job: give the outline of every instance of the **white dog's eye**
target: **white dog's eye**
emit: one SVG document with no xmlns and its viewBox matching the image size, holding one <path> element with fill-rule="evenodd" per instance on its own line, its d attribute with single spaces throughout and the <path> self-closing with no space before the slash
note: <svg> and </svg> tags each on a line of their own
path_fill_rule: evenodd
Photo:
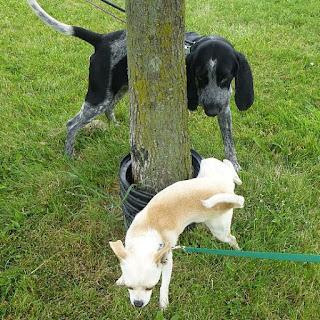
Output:
<svg viewBox="0 0 320 320">
<path fill-rule="evenodd" d="M 149 291 L 153 290 L 154 286 L 152 287 L 148 287 L 144 290 Z"/>
<path fill-rule="evenodd" d="M 134 290 L 134 288 L 132 287 L 127 286 L 127 289 L 130 290 Z"/>
</svg>

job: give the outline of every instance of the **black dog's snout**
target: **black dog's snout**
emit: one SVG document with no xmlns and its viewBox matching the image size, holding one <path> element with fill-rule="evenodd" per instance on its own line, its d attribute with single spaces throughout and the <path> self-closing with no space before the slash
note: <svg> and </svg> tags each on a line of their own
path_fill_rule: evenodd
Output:
<svg viewBox="0 0 320 320">
<path fill-rule="evenodd" d="M 216 116 L 220 113 L 221 109 L 219 106 L 213 105 L 208 105 L 204 107 L 205 114 L 210 117 L 214 117 Z"/>
<path fill-rule="evenodd" d="M 138 307 L 142 307 L 144 304 L 145 303 L 141 300 L 134 300 L 134 306 Z"/>
</svg>

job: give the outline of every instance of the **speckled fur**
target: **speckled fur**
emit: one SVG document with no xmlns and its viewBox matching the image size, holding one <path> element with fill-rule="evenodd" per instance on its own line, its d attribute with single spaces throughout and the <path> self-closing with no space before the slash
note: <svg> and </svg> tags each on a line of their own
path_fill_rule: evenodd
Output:
<svg viewBox="0 0 320 320">
<path fill-rule="evenodd" d="M 208 116 L 217 116 L 224 144 L 226 157 L 231 161 L 236 169 L 240 169 L 236 156 L 232 134 L 232 122 L 230 109 L 231 83 L 234 77 L 236 81 L 235 97 L 236 104 L 240 110 L 245 110 L 253 104 L 253 85 L 250 67 L 243 55 L 235 51 L 229 42 L 220 36 L 202 36 L 193 32 L 186 32 L 186 40 L 194 42 L 186 56 L 188 109 L 195 110 L 200 104 Z M 125 30 L 104 34 L 97 33 L 78 27 L 64 24 L 56 20 L 45 12 L 34 0 L 26 0 L 37 16 L 47 25 L 63 34 L 78 37 L 94 46 L 95 51 L 90 58 L 88 91 L 81 109 L 77 115 L 67 122 L 67 136 L 65 144 L 65 152 L 70 155 L 74 155 L 74 144 L 76 136 L 80 129 L 102 113 L 105 113 L 109 121 L 115 123 L 114 108 L 116 104 L 127 91 L 128 87 L 126 40 L 126 34 Z"/>
</svg>

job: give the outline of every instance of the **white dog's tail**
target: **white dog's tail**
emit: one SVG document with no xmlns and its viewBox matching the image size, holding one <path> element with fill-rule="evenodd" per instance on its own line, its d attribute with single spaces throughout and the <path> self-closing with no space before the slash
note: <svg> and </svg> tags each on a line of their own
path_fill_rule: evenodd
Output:
<svg viewBox="0 0 320 320">
<path fill-rule="evenodd" d="M 82 28 L 65 24 L 55 19 L 43 10 L 39 5 L 36 0 L 27 0 L 28 4 L 36 15 L 47 25 L 57 31 L 63 34 L 77 37 L 95 46 L 100 42 L 101 38 L 101 34 L 93 32 L 89 30 Z"/>
<path fill-rule="evenodd" d="M 244 204 L 244 197 L 236 195 L 236 194 L 223 193 L 219 193 L 212 196 L 206 200 L 202 200 L 202 204 L 207 208 L 211 208 L 220 203 L 230 203 L 234 204 L 234 208 L 242 208 Z"/>
</svg>

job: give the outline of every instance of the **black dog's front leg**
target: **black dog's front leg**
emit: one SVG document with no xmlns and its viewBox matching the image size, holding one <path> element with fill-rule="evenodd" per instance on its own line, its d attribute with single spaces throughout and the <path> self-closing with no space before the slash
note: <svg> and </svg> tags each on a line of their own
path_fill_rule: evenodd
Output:
<svg viewBox="0 0 320 320">
<path fill-rule="evenodd" d="M 229 105 L 228 107 L 221 111 L 218 115 L 218 120 L 221 133 L 224 145 L 225 154 L 226 158 L 230 160 L 237 172 L 241 170 L 241 168 L 237 160 L 236 154 L 234 146 L 232 131 L 232 118 L 231 113 Z"/>
</svg>

